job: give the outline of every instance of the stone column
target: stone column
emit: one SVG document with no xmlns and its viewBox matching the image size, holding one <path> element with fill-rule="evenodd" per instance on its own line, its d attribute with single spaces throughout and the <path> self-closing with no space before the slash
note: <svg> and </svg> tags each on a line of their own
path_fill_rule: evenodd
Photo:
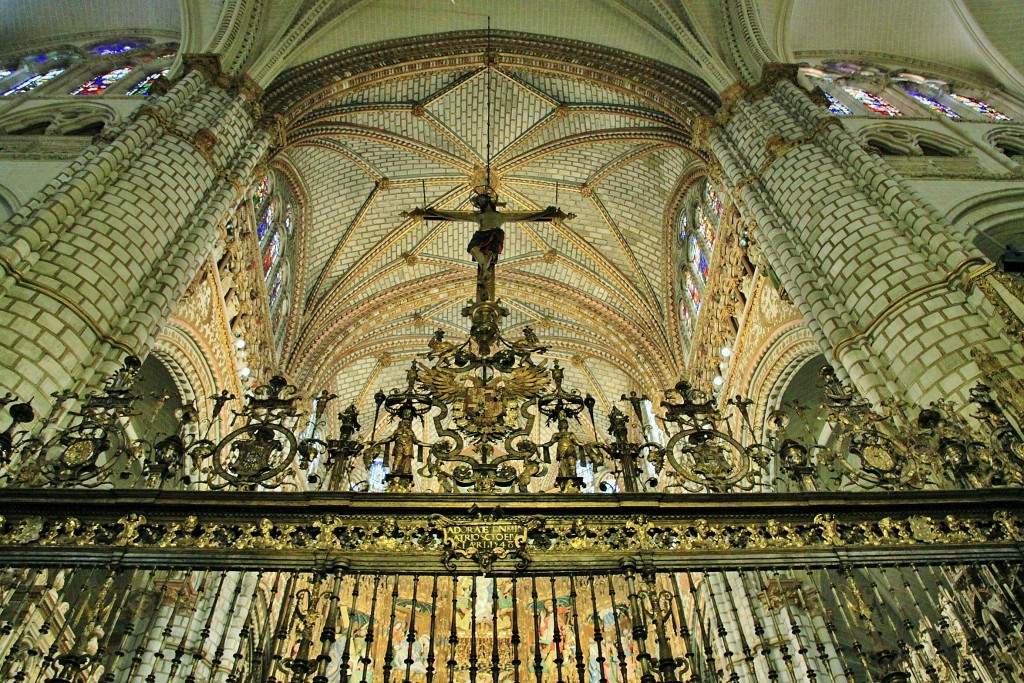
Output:
<svg viewBox="0 0 1024 683">
<path fill-rule="evenodd" d="M 987 352 L 1021 378 L 1021 347 L 1006 334 L 996 310 L 978 293 L 969 294 L 964 279 L 984 265 L 980 253 L 913 191 L 884 161 L 864 151 L 825 108 L 816 104 L 795 84 L 796 66 L 768 65 L 760 85 L 726 94 L 726 103 L 714 120 L 703 120 L 697 135 L 721 165 L 724 180 L 745 215 L 756 223 L 756 236 L 766 258 L 833 363 L 842 368 L 859 391 L 874 401 L 895 396 L 918 404 L 945 397 L 964 402 L 968 389 L 984 377 L 972 358 L 972 351 Z"/>
<path fill-rule="evenodd" d="M 0 229 L 0 394 L 8 390 L 44 410 L 51 392 L 66 389 L 79 390 L 117 367 L 126 354 L 143 355 L 213 245 L 218 223 L 234 204 L 269 144 L 269 134 L 257 128 L 257 88 L 241 80 L 230 81 L 220 74 L 215 56 L 196 55 L 186 60 L 186 73 L 168 93 L 141 107 L 127 124 L 90 147 L 68 170 L 45 188 Z"/>
</svg>

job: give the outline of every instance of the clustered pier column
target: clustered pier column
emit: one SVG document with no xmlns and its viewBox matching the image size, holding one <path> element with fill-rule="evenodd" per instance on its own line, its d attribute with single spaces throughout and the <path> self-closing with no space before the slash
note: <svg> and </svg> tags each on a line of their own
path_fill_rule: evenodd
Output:
<svg viewBox="0 0 1024 683">
<path fill-rule="evenodd" d="M 971 354 L 981 352 L 1021 379 L 1020 348 L 1005 332 L 998 314 L 979 292 L 969 293 L 964 282 L 985 265 L 980 253 L 913 191 L 883 160 L 864 151 L 825 108 L 816 104 L 795 84 L 795 65 L 767 65 L 761 84 L 725 93 L 725 104 L 715 119 L 704 120 L 697 135 L 722 167 L 723 179 L 747 217 L 756 223 L 756 236 L 767 261 L 833 362 L 842 368 L 860 392 L 875 401 L 895 396 L 919 404 L 946 397 L 964 402 L 970 387 L 985 378 Z"/>
<path fill-rule="evenodd" d="M 43 409 L 51 391 L 77 390 L 116 368 L 125 354 L 144 354 L 216 241 L 218 223 L 237 200 L 269 144 L 269 134 L 257 127 L 259 88 L 246 79 L 228 79 L 221 74 L 216 56 L 196 55 L 186 57 L 185 73 L 168 93 L 141 107 L 125 125 L 102 138 L 0 228 L 0 394 L 9 391 Z"/>
</svg>

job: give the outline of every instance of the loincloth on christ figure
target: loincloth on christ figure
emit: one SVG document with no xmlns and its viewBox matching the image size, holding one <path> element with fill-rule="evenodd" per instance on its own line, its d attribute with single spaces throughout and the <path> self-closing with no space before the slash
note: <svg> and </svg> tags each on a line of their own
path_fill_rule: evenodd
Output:
<svg viewBox="0 0 1024 683">
<path fill-rule="evenodd" d="M 488 257 L 491 262 L 495 261 L 497 257 L 503 250 L 505 234 L 503 228 L 497 227 L 486 230 L 477 230 L 473 235 L 467 249 L 467 253 L 473 254 L 474 250 L 476 250 Z"/>
</svg>

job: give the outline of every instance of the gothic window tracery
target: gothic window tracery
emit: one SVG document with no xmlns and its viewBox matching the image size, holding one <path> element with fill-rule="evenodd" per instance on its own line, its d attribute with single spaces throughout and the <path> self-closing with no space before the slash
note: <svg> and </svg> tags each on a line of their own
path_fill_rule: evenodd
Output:
<svg viewBox="0 0 1024 683">
<path fill-rule="evenodd" d="M 980 100 L 969 97 L 954 92 L 949 95 L 955 100 L 963 105 L 993 121 L 1011 121 L 1012 118 L 1002 113 L 990 105 Z"/>
<path fill-rule="evenodd" d="M 898 71 L 888 72 L 882 69 L 845 62 L 827 62 L 821 68 L 805 67 L 800 70 L 810 83 L 821 88 L 825 97 L 825 105 L 833 115 L 843 116 L 869 113 L 895 118 L 907 115 L 937 115 L 952 121 L 980 120 L 993 122 L 1012 121 L 1011 117 L 983 98 L 958 92 L 946 80 Z M 905 96 L 907 103 L 916 106 L 904 110 L 901 104 L 889 100 L 878 93 L 889 88 L 898 96 Z M 914 111 L 914 107 L 920 107 L 920 111 Z"/>
<path fill-rule="evenodd" d="M 11 96 L 41 91 L 52 81 L 63 75 L 62 83 L 77 74 L 82 79 L 74 89 L 52 92 L 61 95 L 95 95 L 106 94 L 114 90 L 123 95 L 148 96 L 157 80 L 169 73 L 169 62 L 177 56 L 177 44 L 152 45 L 150 40 L 125 39 L 85 48 L 69 47 L 44 53 L 29 54 L 0 68 L 0 96 Z M 120 60 L 121 64 L 111 63 L 111 59 Z M 58 86 L 53 86 L 45 91 L 53 90 Z"/>
<path fill-rule="evenodd" d="M 105 43 L 94 46 L 88 50 L 89 54 L 101 56 L 114 55 L 121 54 L 132 51 L 140 47 L 144 44 L 137 41 L 130 41 L 126 40 L 109 43 Z"/>
<path fill-rule="evenodd" d="M 165 68 L 161 70 L 150 74 L 130 89 L 127 93 L 130 96 L 135 96 L 148 97 L 151 93 L 153 87 L 156 81 L 162 77 L 166 77 L 169 72 L 169 68 Z"/>
<path fill-rule="evenodd" d="M 23 80 L 13 87 L 2 93 L 3 97 L 22 94 L 33 91 L 64 73 L 66 69 L 62 67 L 58 67 L 40 74 L 35 74 Z"/>
<path fill-rule="evenodd" d="M 72 95 L 96 95 L 101 94 L 106 91 L 109 87 L 120 81 L 134 71 L 134 67 L 128 66 L 113 69 L 97 77 L 90 79 L 71 92 Z"/>
<path fill-rule="evenodd" d="M 998 128 L 986 137 L 986 140 L 999 150 L 998 151 L 1011 159 L 1018 160 L 1024 156 L 1024 133 L 1012 128 Z"/>
<path fill-rule="evenodd" d="M 262 263 L 262 269 L 270 314 L 272 332 L 278 348 L 283 341 L 284 322 L 287 318 L 291 286 L 291 269 L 293 224 L 292 195 L 287 183 L 277 174 L 268 174 L 259 179 L 250 192 L 251 202 Z"/>
<path fill-rule="evenodd" d="M 680 318 L 684 333 L 690 334 L 700 310 L 704 289 L 708 280 L 723 207 L 717 192 L 709 181 L 705 180 L 691 188 L 679 220 L 680 237 L 684 245 L 685 257 L 682 262 L 682 300 L 680 308 Z"/>
<path fill-rule="evenodd" d="M 856 101 L 872 112 L 891 117 L 902 117 L 903 113 L 899 109 L 883 98 L 873 93 L 863 89 L 851 86 L 843 86 L 842 89 Z"/>
<path fill-rule="evenodd" d="M 907 87 L 905 92 L 912 98 L 927 108 L 933 111 L 943 115 L 952 120 L 960 120 L 961 116 L 935 97 L 924 93 L 916 89 Z"/>
</svg>

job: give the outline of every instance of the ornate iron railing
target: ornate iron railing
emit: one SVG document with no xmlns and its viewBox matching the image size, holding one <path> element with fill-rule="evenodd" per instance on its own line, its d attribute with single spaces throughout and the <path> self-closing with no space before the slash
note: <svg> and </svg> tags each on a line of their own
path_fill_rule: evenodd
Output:
<svg viewBox="0 0 1024 683">
<path fill-rule="evenodd" d="M 571 573 L 500 577 L 467 575 L 195 569 L 19 568 L 5 570 L 0 588 L 6 600 L 0 611 L 0 669 L 9 681 L 237 681 L 442 682 L 521 681 L 583 683 L 753 681 L 1010 681 L 1024 676 L 1021 629 L 1024 588 L 1018 566 L 997 562 L 967 564 L 715 569 L 652 572 L 628 563 L 615 573 Z"/>
<path fill-rule="evenodd" d="M 351 406 L 329 421 L 326 414 L 333 396 L 322 393 L 310 400 L 278 376 L 246 395 L 239 408 L 227 393 L 211 398 L 213 413 L 202 420 L 193 407 L 183 410 L 176 432 L 148 440 L 131 437 L 128 425 L 140 397 L 133 389 L 140 364 L 133 358 L 99 390 L 79 398 L 60 393 L 46 417 L 36 422 L 32 407 L 9 396 L 0 402 L 8 407 L 8 423 L 0 438 L 0 480 L 7 488 L 153 488 L 157 489 L 366 491 L 374 465 L 385 473 L 381 488 L 394 492 L 484 493 L 577 492 L 584 488 L 580 466 L 604 470 L 606 491 L 632 493 L 657 491 L 703 493 L 838 490 L 906 490 L 1014 487 L 1024 484 L 1024 441 L 983 384 L 972 390 L 972 420 L 942 401 L 916 411 L 901 405 L 872 406 L 843 386 L 827 368 L 824 378 L 828 441 L 818 441 L 823 426 L 802 424 L 790 413 L 774 411 L 762 439 L 750 421 L 750 402 L 738 396 L 718 403 L 681 381 L 667 393 L 658 413 L 664 441 L 650 440 L 651 425 L 638 425 L 615 407 L 608 416 L 609 441 L 598 436 L 593 399 L 563 387 L 562 370 L 556 361 L 550 369 L 532 360 L 536 338 L 526 339 L 485 357 L 435 341 L 431 355 L 441 359 L 430 369 L 413 362 L 405 389 L 377 393 L 373 428 L 361 437 L 357 411 Z M 643 420 L 642 396 L 622 397 L 628 411 Z M 333 422 L 334 438 L 323 436 Z"/>
</svg>

